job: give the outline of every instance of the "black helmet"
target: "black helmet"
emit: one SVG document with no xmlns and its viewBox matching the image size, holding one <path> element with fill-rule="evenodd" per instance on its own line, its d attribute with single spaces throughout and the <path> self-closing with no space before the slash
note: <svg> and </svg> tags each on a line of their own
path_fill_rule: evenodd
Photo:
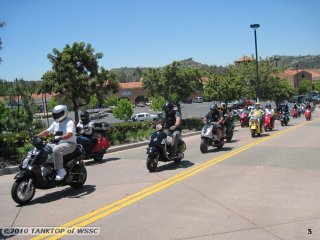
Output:
<svg viewBox="0 0 320 240">
<path fill-rule="evenodd" d="M 163 106 L 163 111 L 167 113 L 168 114 L 169 113 L 173 110 L 174 106 L 171 102 L 166 102 Z"/>
<path fill-rule="evenodd" d="M 89 123 L 90 119 L 89 113 L 87 111 L 83 111 L 82 113 L 81 111 L 80 118 L 83 124 L 85 124 Z"/>
<path fill-rule="evenodd" d="M 215 111 L 219 110 L 218 109 L 218 108 L 217 104 L 213 104 L 210 106 L 210 110 Z"/>
</svg>

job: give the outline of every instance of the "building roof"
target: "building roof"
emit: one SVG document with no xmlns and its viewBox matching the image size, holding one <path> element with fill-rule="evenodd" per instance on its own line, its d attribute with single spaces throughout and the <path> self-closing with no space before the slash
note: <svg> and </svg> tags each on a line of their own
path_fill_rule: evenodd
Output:
<svg viewBox="0 0 320 240">
<path fill-rule="evenodd" d="M 138 82 L 132 82 L 120 83 L 120 89 L 131 89 L 138 88 L 142 88 L 142 82 L 140 81 Z"/>
<path fill-rule="evenodd" d="M 39 99 L 41 100 L 42 98 L 46 98 L 47 100 L 50 99 L 56 95 L 58 94 L 52 93 L 54 94 L 50 93 L 42 94 L 37 94 L 33 93 L 32 95 L 32 99 L 35 100 L 39 100 Z M 0 101 L 5 101 L 7 97 L 8 99 L 9 97 L 9 96 L 0 96 Z M 15 96 L 10 99 L 14 98 L 16 102 L 18 100 L 18 96 Z"/>
<path fill-rule="evenodd" d="M 306 71 L 312 74 L 312 78 L 315 79 L 320 79 L 320 69 L 306 69 Z"/>
<path fill-rule="evenodd" d="M 301 70 L 292 69 L 288 69 L 286 70 L 281 74 L 284 76 L 293 76 L 301 72 L 306 72 L 304 70 L 300 69 Z"/>
<path fill-rule="evenodd" d="M 247 56 L 244 56 L 242 57 L 234 62 L 237 62 L 235 63 L 249 62 L 255 60 L 251 57 Z"/>
</svg>

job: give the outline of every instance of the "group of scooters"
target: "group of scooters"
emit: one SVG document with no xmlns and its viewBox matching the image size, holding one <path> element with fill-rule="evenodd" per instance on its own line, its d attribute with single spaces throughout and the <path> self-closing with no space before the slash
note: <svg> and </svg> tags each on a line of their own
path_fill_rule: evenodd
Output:
<svg viewBox="0 0 320 240">
<path fill-rule="evenodd" d="M 170 156 L 171 148 L 171 144 L 172 138 L 165 133 L 162 124 L 156 124 L 156 130 L 151 136 L 149 144 L 147 150 L 147 159 L 146 166 L 150 172 L 154 172 L 157 168 L 158 163 L 159 161 L 166 162 L 172 161 L 179 164 L 184 157 L 184 153 L 186 149 L 186 145 L 184 141 L 180 138 L 178 139 L 178 143 L 176 156 L 172 157 Z M 209 152 L 208 151 L 209 146 L 215 147 L 218 149 L 222 149 L 225 143 L 224 139 L 220 142 L 216 134 L 214 134 L 212 130 L 214 126 L 211 124 L 205 124 L 201 132 L 200 151 L 203 153 Z M 230 112 L 226 122 L 225 123 L 225 138 L 227 142 L 231 142 L 233 137 L 235 124 L 234 117 L 234 112 Z"/>
<path fill-rule="evenodd" d="M 301 116 L 302 112 L 304 114 L 306 121 L 310 121 L 311 119 L 311 110 L 309 109 L 308 108 L 302 111 L 298 110 L 300 109 L 293 108 L 291 112 L 291 114 L 293 118 L 297 118 Z"/>
<path fill-rule="evenodd" d="M 262 127 L 266 132 L 268 131 L 272 131 L 274 128 L 274 116 L 271 116 L 271 114 L 265 114 L 262 116 L 249 115 L 249 111 L 243 111 L 239 114 L 240 120 L 240 124 L 242 128 L 247 127 L 249 127 L 250 132 L 252 137 L 259 136 L 260 136 L 262 132 Z M 285 124 L 286 126 L 289 121 L 289 118 L 287 114 L 283 113 L 281 115 L 281 124 Z M 262 120 L 262 125 L 261 123 Z"/>
</svg>

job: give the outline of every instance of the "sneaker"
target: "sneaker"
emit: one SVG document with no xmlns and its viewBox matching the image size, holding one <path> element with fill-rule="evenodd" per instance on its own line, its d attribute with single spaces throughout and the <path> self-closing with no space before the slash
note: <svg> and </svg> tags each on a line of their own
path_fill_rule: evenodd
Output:
<svg viewBox="0 0 320 240">
<path fill-rule="evenodd" d="M 59 181 L 63 180 L 63 179 L 66 174 L 66 172 L 64 168 L 62 169 L 57 170 L 57 172 L 55 180 Z"/>
</svg>

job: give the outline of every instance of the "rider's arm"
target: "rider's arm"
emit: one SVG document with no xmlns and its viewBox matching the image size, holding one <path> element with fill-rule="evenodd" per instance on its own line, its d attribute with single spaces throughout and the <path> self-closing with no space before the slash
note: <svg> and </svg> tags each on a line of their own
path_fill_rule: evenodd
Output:
<svg viewBox="0 0 320 240">
<path fill-rule="evenodd" d="M 47 130 L 45 130 L 36 135 L 40 138 L 42 138 L 48 135 L 49 134 L 51 133 Z"/>
</svg>

